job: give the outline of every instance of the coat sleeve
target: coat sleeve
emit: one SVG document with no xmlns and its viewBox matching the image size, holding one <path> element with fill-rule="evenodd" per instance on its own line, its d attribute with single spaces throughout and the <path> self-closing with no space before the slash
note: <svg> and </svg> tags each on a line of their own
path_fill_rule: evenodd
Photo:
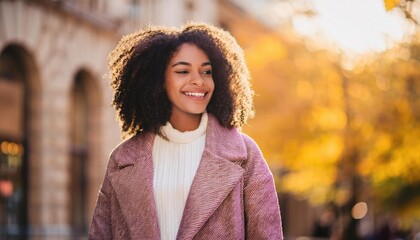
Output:
<svg viewBox="0 0 420 240">
<path fill-rule="evenodd" d="M 109 178 L 109 171 L 110 167 L 109 165 L 103 182 L 101 186 L 97 199 L 96 205 L 93 216 L 92 222 L 89 229 L 89 239 L 92 240 L 111 240 L 113 237 L 112 233 L 111 206 L 110 193 L 111 195 L 111 186 Z"/>
<path fill-rule="evenodd" d="M 245 164 L 244 195 L 244 200 L 246 232 L 246 239 L 283 239 L 283 235 L 278 197 L 276 191 L 273 176 L 258 146 L 252 139 L 245 135 L 244 136 L 244 140 L 247 146 L 248 156 L 247 162 Z"/>
</svg>

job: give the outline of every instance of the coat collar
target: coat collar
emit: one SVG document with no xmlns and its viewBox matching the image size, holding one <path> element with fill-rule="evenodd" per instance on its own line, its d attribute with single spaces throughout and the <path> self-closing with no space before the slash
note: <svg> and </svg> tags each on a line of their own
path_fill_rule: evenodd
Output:
<svg viewBox="0 0 420 240">
<path fill-rule="evenodd" d="M 221 127 L 216 118 L 209 113 L 205 147 L 202 158 L 188 196 L 181 221 L 177 239 L 192 239 L 233 188 L 242 178 L 244 171 L 241 166 L 247 155 L 245 144 L 237 129 L 229 129 Z M 153 191 L 153 170 L 152 147 L 155 134 L 142 133 L 124 142 L 117 148 L 118 152 L 115 156 L 115 160 L 119 169 L 113 173 L 110 177 L 123 213 L 130 228 L 130 235 L 134 238 L 151 238 L 158 239 L 160 235 L 157 218 L 157 214 Z M 134 214 L 133 209 L 137 210 Z"/>
</svg>

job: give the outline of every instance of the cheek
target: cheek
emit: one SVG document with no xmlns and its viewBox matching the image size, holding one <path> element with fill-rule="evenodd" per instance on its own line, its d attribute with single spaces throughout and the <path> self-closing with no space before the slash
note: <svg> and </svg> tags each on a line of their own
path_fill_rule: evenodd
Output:
<svg viewBox="0 0 420 240">
<path fill-rule="evenodd" d="M 214 80 L 211 80 L 209 84 L 209 87 L 213 92 L 215 88 L 215 85 Z"/>
<path fill-rule="evenodd" d="M 177 86 L 176 82 L 169 78 L 170 79 L 166 79 L 164 83 L 164 87 L 163 87 L 166 93 L 169 98 L 172 98 L 178 94 L 179 90 L 179 86 Z"/>
<path fill-rule="evenodd" d="M 167 77 L 165 77 L 163 84 L 163 89 L 167 92 L 171 90 L 172 89 L 173 89 L 174 82 L 173 79 L 172 80 L 170 76 Z"/>
</svg>

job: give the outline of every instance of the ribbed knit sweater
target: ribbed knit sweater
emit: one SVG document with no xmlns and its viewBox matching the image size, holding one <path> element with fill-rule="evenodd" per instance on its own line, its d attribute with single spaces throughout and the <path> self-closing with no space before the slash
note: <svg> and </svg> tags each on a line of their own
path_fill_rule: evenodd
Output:
<svg viewBox="0 0 420 240">
<path fill-rule="evenodd" d="M 160 136 L 156 135 L 153 146 L 154 182 L 154 191 L 160 230 L 162 240 L 168 240 L 175 239 L 177 234 L 189 191 L 201 159 L 205 144 L 205 135 L 208 119 L 207 113 L 203 113 L 199 127 L 196 130 L 184 132 L 177 131 L 169 122 L 161 129 L 162 134 L 167 138 L 166 140 Z"/>
</svg>

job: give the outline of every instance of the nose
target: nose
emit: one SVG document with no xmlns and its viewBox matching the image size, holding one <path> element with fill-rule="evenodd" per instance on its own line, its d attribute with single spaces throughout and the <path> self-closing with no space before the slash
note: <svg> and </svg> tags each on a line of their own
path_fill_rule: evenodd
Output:
<svg viewBox="0 0 420 240">
<path fill-rule="evenodd" d="M 202 86 L 204 84 L 204 80 L 200 74 L 198 73 L 197 73 L 193 75 L 191 79 L 190 84 L 198 86 Z"/>
</svg>

